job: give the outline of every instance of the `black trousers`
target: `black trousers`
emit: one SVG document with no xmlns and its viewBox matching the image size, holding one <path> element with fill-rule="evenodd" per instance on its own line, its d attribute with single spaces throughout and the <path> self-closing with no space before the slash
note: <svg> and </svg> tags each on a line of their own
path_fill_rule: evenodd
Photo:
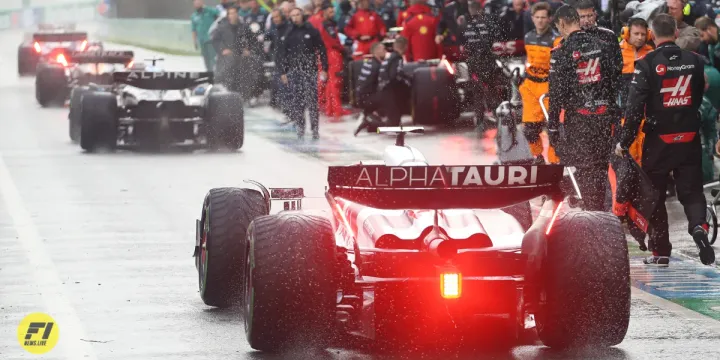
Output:
<svg viewBox="0 0 720 360">
<path fill-rule="evenodd" d="M 574 166 L 577 170 L 574 175 L 581 193 L 585 210 L 592 211 L 609 211 L 612 205 L 610 186 L 608 177 L 609 159 L 613 145 L 611 132 L 615 114 L 589 115 L 574 113 L 566 113 L 565 118 L 563 140 L 560 146 L 555 148 L 563 164 L 567 166 Z"/>
<path fill-rule="evenodd" d="M 409 113 L 409 108 L 411 92 L 408 87 L 401 85 L 389 85 L 378 93 L 379 98 L 382 105 L 382 109 L 388 118 L 388 126 L 400 126 L 402 114 Z"/>
<path fill-rule="evenodd" d="M 359 94 L 357 101 L 359 107 L 363 109 L 363 113 L 366 117 L 374 112 L 382 109 L 383 105 L 383 95 L 381 92 L 377 92 L 373 94 Z"/>
<path fill-rule="evenodd" d="M 319 135 L 319 114 L 317 80 L 317 72 L 297 70 L 298 71 L 291 71 L 287 74 L 288 80 L 288 87 L 290 94 L 288 97 L 291 103 L 288 111 L 290 119 L 295 122 L 298 136 L 303 136 L 306 128 L 305 109 L 308 109 L 311 129 L 314 135 Z"/>
<path fill-rule="evenodd" d="M 682 205 L 688 221 L 688 233 L 692 234 L 693 230 L 696 226 L 706 224 L 706 201 L 703 189 L 702 156 L 702 149 L 699 136 L 696 136 L 692 143 L 671 145 L 662 144 L 659 137 L 647 134 L 643 149 L 643 162 L 642 167 L 659 193 L 659 201 L 649 221 L 649 249 L 657 256 L 671 256 L 672 246 L 669 237 L 669 225 L 667 212 L 665 204 L 669 173 L 673 174 L 678 199 Z"/>
<path fill-rule="evenodd" d="M 613 200 L 608 201 L 608 197 L 610 192 L 610 186 L 608 176 L 608 165 L 606 162 L 604 165 L 596 164 L 589 166 L 575 166 L 576 170 L 574 174 L 576 180 L 581 194 L 584 205 L 584 210 L 589 211 L 609 211 Z"/>
</svg>

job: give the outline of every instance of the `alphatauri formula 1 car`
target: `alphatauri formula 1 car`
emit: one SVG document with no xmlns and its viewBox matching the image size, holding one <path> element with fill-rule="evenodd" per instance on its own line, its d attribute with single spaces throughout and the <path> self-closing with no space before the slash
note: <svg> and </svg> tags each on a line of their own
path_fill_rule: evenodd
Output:
<svg viewBox="0 0 720 360">
<path fill-rule="evenodd" d="M 91 86 L 82 92 L 79 119 L 79 140 L 81 148 L 89 152 L 102 148 L 112 150 L 118 147 L 168 145 L 217 148 L 224 147 L 236 150 L 242 147 L 244 138 L 244 116 L 240 94 L 226 91 L 222 86 L 213 86 L 213 72 L 199 72 L 135 71 L 113 72 L 113 83 L 109 86 Z"/>
<path fill-rule="evenodd" d="M 514 342 L 533 314 L 540 339 L 549 347 L 611 346 L 622 342 L 628 328 L 630 305 L 629 261 L 626 242 L 619 220 L 610 213 L 582 211 L 568 207 L 563 165 L 492 165 L 430 166 L 420 152 L 404 143 L 405 134 L 422 129 L 380 128 L 380 132 L 396 132 L 398 142 L 385 150 L 383 161 L 365 161 L 349 166 L 330 166 L 326 196 L 330 210 L 327 216 L 302 210 L 303 188 L 268 188 L 249 180 L 259 188 L 215 188 L 206 195 L 196 232 L 195 256 L 199 277 L 200 296 L 207 305 L 222 307 L 242 303 L 247 340 L 253 349 L 273 352 L 297 345 L 326 347 L 334 333 L 350 334 L 381 343 L 409 342 L 415 345 L 471 335 L 483 327 Z M 270 214 L 272 199 L 285 203 L 280 213 Z"/>
<path fill-rule="evenodd" d="M 67 52 L 102 51 L 102 44 L 98 42 L 89 42 L 87 33 L 75 31 L 65 28 L 48 28 L 46 27 L 36 32 L 28 35 L 28 38 L 19 45 L 17 58 L 18 64 L 18 74 L 21 76 L 35 74 L 44 63 L 48 61 L 56 61 L 57 56 Z"/>
<path fill-rule="evenodd" d="M 112 72 L 122 70 L 133 63 L 134 53 L 130 51 L 98 51 L 96 52 L 57 52 L 57 56 L 39 66 L 35 81 L 35 87 L 36 99 L 41 106 L 62 105 L 70 98 L 71 93 L 75 87 L 86 87 L 91 84 L 100 85 L 110 85 L 113 81 Z M 76 108 L 80 101 L 78 97 L 76 101 Z M 74 111 L 71 106 L 71 114 Z"/>
</svg>

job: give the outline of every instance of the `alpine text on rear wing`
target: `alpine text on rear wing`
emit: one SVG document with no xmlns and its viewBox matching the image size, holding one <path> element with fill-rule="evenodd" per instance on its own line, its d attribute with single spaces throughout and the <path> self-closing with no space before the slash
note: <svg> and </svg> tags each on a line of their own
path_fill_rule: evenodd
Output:
<svg viewBox="0 0 720 360">
<path fill-rule="evenodd" d="M 115 72 L 113 76 L 115 82 L 124 84 L 148 90 L 179 90 L 191 88 L 201 84 L 213 83 L 213 72 L 156 72 L 130 71 L 128 72 Z"/>
<path fill-rule="evenodd" d="M 374 207 L 392 209 L 423 208 L 429 209 L 442 208 L 495 208 L 507 206 L 539 196 L 547 194 L 559 193 L 564 167 L 560 165 L 491 165 L 483 166 L 360 166 L 330 167 L 328 174 L 329 194 Z"/>
</svg>

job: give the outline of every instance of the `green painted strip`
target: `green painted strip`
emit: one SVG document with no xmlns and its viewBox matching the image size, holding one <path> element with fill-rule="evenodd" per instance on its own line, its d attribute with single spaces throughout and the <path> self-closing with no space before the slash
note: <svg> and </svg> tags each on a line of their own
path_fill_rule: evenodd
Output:
<svg viewBox="0 0 720 360">
<path fill-rule="evenodd" d="M 137 42 L 130 41 L 122 39 L 114 38 L 110 36 L 102 36 L 101 40 L 117 44 L 122 45 L 132 46 L 142 48 L 153 51 L 171 55 L 178 55 L 185 56 L 200 55 L 200 52 L 180 50 L 176 49 L 149 45 Z"/>
<path fill-rule="evenodd" d="M 671 301 L 691 310 L 692 310 L 712 318 L 716 320 L 720 321 L 720 299 L 702 299 L 684 298 L 679 299 L 671 299 Z"/>
</svg>

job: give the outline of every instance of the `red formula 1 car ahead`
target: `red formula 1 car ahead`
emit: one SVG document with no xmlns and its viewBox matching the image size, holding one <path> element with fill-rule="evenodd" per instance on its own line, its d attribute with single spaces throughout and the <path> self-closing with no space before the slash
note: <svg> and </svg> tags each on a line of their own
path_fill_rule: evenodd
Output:
<svg viewBox="0 0 720 360">
<path fill-rule="evenodd" d="M 332 214 L 323 216 L 301 210 L 303 189 L 269 189 L 253 181 L 261 190 L 241 188 L 215 188 L 206 195 L 198 224 L 195 251 L 201 297 L 206 304 L 219 307 L 242 304 L 246 333 L 250 346 L 261 351 L 278 351 L 296 346 L 327 347 L 334 334 L 340 332 L 379 342 L 433 342 L 448 336 L 458 338 L 474 334 L 484 327 L 515 342 L 530 314 L 534 315 L 538 335 L 546 345 L 558 348 L 593 345 L 610 347 L 623 341 L 628 327 L 630 307 L 629 261 L 625 237 L 618 219 L 611 214 L 567 209 L 568 196 L 563 195 L 564 167 L 557 165 L 430 166 L 417 150 L 404 144 L 405 133 L 422 131 L 417 129 L 381 128 L 381 132 L 397 132 L 397 144 L 387 147 L 383 161 L 362 162 L 355 165 L 329 167 L 326 195 Z M 284 210 L 270 216 L 270 200 L 283 200 Z"/>
</svg>

